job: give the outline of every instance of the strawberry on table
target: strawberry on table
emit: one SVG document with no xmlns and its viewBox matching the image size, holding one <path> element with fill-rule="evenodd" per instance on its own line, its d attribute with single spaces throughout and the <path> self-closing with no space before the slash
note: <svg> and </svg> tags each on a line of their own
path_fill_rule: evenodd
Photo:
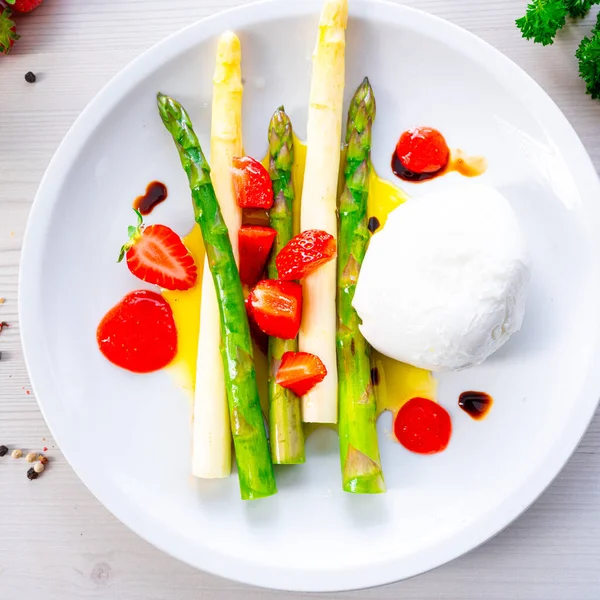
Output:
<svg viewBox="0 0 600 600">
<path fill-rule="evenodd" d="M 298 280 L 305 277 L 336 256 L 336 242 L 333 236 L 323 230 L 307 230 L 291 239 L 276 257 L 276 264 L 280 280 Z"/>
<path fill-rule="evenodd" d="M 303 396 L 312 389 L 315 385 L 323 380 L 327 374 L 326 367 L 316 355 L 305 352 L 285 352 L 282 357 L 281 363 L 276 375 L 276 382 L 283 387 L 291 390 L 298 396 Z"/>
<path fill-rule="evenodd" d="M 251 317 L 265 334 L 283 339 L 291 339 L 295 338 L 300 327 L 302 312 L 302 286 L 296 282 L 275 280 L 262 280 L 257 284 L 248 297 L 248 304 L 250 309 Z"/>
<path fill-rule="evenodd" d="M 118 262 L 126 258 L 127 265 L 132 274 L 142 280 L 169 290 L 186 290 L 191 288 L 195 285 L 197 277 L 197 269 L 193 258 L 179 236 L 171 229 L 164 225 L 159 225 L 144 226 L 141 213 L 135 209 L 138 219 L 137 227 L 130 226 L 128 230 L 130 239 L 121 249 Z"/>
<path fill-rule="evenodd" d="M 32 11 L 40 5 L 42 4 L 43 0 L 4 0 L 7 4 L 11 5 L 11 8 L 20 13 L 27 13 Z"/>
<path fill-rule="evenodd" d="M 234 157 L 232 161 L 232 168 L 233 182 L 239 208 L 255 208 L 270 209 L 273 204 L 273 192 L 272 185 L 269 174 L 263 165 L 256 160 L 248 156 L 242 157 Z"/>
<path fill-rule="evenodd" d="M 8 54 L 14 43 L 19 37 L 16 32 L 16 27 L 14 22 L 11 18 L 11 11 L 7 9 L 3 10 L 0 6 L 0 53 Z"/>
<path fill-rule="evenodd" d="M 253 285 L 257 283 L 263 271 L 268 258 L 277 233 L 272 227 L 246 225 L 241 227 L 238 233 L 238 237 L 240 261 L 240 277 L 242 282 L 248 285 Z"/>
</svg>

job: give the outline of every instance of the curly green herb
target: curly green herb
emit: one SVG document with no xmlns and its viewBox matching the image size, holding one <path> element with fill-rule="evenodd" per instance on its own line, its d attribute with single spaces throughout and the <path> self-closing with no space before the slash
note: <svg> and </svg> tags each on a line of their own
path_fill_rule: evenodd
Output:
<svg viewBox="0 0 600 600">
<path fill-rule="evenodd" d="M 562 0 L 534 0 L 527 7 L 525 16 L 516 20 L 516 25 L 521 31 L 524 38 L 532 40 L 545 46 L 553 44 L 557 32 L 565 25 L 567 13 L 567 8 Z"/>
<path fill-rule="evenodd" d="M 574 18 L 581 18 L 586 16 L 590 10 L 592 5 L 600 3 L 600 0 L 565 0 L 566 7 L 569 15 Z"/>
<path fill-rule="evenodd" d="M 592 30 L 590 37 L 584 37 L 579 46 L 576 52 L 576 56 L 579 62 L 579 74 L 586 84 L 586 91 L 594 99 L 600 98 L 600 13 L 599 15 L 596 24 Z"/>
</svg>

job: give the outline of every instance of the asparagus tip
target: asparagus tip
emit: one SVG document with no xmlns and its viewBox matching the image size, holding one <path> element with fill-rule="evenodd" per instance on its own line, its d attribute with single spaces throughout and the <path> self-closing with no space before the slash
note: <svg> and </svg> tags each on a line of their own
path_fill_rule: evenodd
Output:
<svg viewBox="0 0 600 600">
<path fill-rule="evenodd" d="M 162 115 L 162 111 L 165 110 L 169 99 L 169 97 L 164 94 L 158 91 L 157 96 L 157 103 L 158 107 Z"/>
<path fill-rule="evenodd" d="M 160 115 L 163 122 L 169 131 L 173 134 L 179 127 L 178 122 L 182 120 L 189 122 L 189 118 L 186 112 L 180 104 L 173 98 L 158 91 L 157 96 L 157 104 Z"/>
</svg>

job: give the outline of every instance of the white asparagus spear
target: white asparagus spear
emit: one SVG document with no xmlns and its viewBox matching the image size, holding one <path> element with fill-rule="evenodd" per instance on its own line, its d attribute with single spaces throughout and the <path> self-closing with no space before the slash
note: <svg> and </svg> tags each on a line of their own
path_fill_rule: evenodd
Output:
<svg viewBox="0 0 600 600">
<path fill-rule="evenodd" d="M 345 76 L 345 33 L 348 9 L 347 0 L 325 0 L 320 20 L 318 37 L 314 54 L 307 128 L 307 151 L 301 210 L 301 230 L 318 229 L 323 230 L 337 237 L 336 203 L 340 157 L 343 99 Z M 303 286 L 304 298 L 303 318 L 299 336 L 299 350 L 318 355 L 326 366 L 328 373 L 324 380 L 303 397 L 303 421 L 309 422 L 337 423 L 336 311 L 336 260 L 327 263 L 305 279 Z"/>
<path fill-rule="evenodd" d="M 231 471 L 231 435 L 222 359 L 220 355 L 220 326 L 219 311 L 210 270 L 205 263 L 202 284 L 202 297 L 194 405 L 192 472 L 194 476 L 205 478 L 219 478 L 228 476 Z M 241 225 L 241 211 L 237 205 L 233 187 L 231 169 L 233 157 L 243 155 L 242 142 L 241 115 L 242 108 L 241 49 L 239 38 L 233 32 L 226 32 L 219 38 L 213 84 L 210 163 L 212 181 L 230 236 L 235 258 L 239 264 L 238 231 Z"/>
</svg>

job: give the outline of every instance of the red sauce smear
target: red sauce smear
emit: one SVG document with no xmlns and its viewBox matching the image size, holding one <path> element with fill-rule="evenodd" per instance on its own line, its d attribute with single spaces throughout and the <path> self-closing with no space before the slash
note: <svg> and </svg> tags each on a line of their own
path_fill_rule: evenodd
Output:
<svg viewBox="0 0 600 600">
<path fill-rule="evenodd" d="M 455 170 L 462 175 L 470 177 L 481 175 L 487 169 L 487 162 L 484 157 L 478 156 L 470 157 L 461 150 L 450 151 L 444 137 L 438 130 L 428 127 L 418 127 L 404 132 L 400 137 L 392 156 L 392 169 L 395 175 L 402 179 L 413 183 L 427 180 Z"/>
<path fill-rule="evenodd" d="M 100 350 L 109 361 L 118 366 L 137 373 L 151 372 L 167 366 L 175 357 L 177 350 L 177 331 L 171 308 L 165 299 L 158 293 L 147 290 L 137 290 L 126 295 L 119 303 L 109 310 L 100 323 L 97 330 L 97 342 Z"/>
<path fill-rule="evenodd" d="M 443 451 L 449 443 L 452 431 L 452 426 L 449 414 L 442 406 L 426 398 L 417 397 L 411 399 L 401 407 L 396 416 L 394 423 L 394 433 L 399 442 L 407 449 L 413 452 L 421 454 L 431 454 Z"/>
<path fill-rule="evenodd" d="M 155 206 L 162 202 L 166 199 L 168 194 L 166 185 L 159 181 L 152 181 L 147 186 L 145 194 L 136 198 L 133 203 L 133 208 L 138 210 L 143 215 L 147 215 L 151 213 Z"/>
<path fill-rule="evenodd" d="M 472 391 L 467 391 L 460 394 L 458 402 L 459 407 L 475 420 L 481 420 L 486 417 L 493 404 L 493 398 L 488 394 L 484 392 Z"/>
</svg>

